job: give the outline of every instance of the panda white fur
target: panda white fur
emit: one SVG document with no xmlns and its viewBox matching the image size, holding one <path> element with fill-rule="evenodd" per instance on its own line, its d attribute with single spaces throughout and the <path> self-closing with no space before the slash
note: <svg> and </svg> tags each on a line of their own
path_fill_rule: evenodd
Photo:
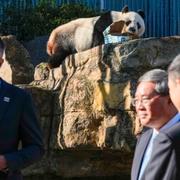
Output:
<svg viewBox="0 0 180 180">
<path fill-rule="evenodd" d="M 129 11 L 126 5 L 121 12 L 115 11 L 111 11 L 107 12 L 100 16 L 88 18 L 80 18 L 59 26 L 52 31 L 50 35 L 49 39 L 47 43 L 47 52 L 50 56 L 48 63 L 50 68 L 54 68 L 59 66 L 66 57 L 67 56 L 74 53 L 83 51 L 104 43 L 104 39 L 103 32 L 106 28 L 114 22 L 123 21 L 125 26 L 121 29 L 122 33 L 128 32 L 138 37 L 142 36 L 145 30 L 145 26 L 143 18 L 144 18 L 144 13 L 139 9 L 137 13 L 133 11 Z"/>
</svg>

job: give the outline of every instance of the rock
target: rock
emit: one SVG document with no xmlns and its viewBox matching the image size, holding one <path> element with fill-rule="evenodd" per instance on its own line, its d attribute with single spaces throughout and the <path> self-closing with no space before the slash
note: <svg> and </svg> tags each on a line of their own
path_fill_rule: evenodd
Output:
<svg viewBox="0 0 180 180">
<path fill-rule="evenodd" d="M 10 83 L 15 84 L 27 84 L 31 82 L 33 80 L 34 68 L 31 62 L 29 54 L 25 48 L 23 47 L 21 43 L 16 40 L 15 36 L 10 35 L 8 36 L 3 36 L 1 37 L 4 42 L 5 42 L 6 48 L 6 58 L 1 68 L 0 69 L 0 75 L 2 78 Z"/>
<path fill-rule="evenodd" d="M 132 159 L 136 141 L 136 133 L 140 133 L 142 127 L 136 117 L 134 109 L 131 105 L 131 100 L 135 92 L 137 80 L 145 71 L 155 68 L 167 69 L 168 65 L 177 54 L 180 53 L 180 37 L 152 38 L 134 40 L 120 44 L 110 44 L 96 47 L 92 49 L 67 57 L 63 64 L 58 68 L 51 70 L 48 77 L 45 70 L 40 71 L 37 69 L 40 74 L 35 81 L 31 82 L 34 86 L 23 86 L 32 93 L 37 109 L 38 115 L 44 134 L 44 138 L 46 146 L 46 155 L 42 161 L 23 171 L 26 176 L 34 174 L 53 174 L 59 177 L 84 177 L 85 180 L 88 177 L 118 177 L 121 179 L 121 174 L 130 174 Z"/>
<path fill-rule="evenodd" d="M 59 82 L 61 82 L 61 77 L 63 77 L 62 72 L 62 68 L 50 69 L 49 68 L 48 64 L 43 62 L 39 64 L 35 67 L 34 79 L 35 80 L 31 82 L 31 86 L 32 85 L 37 87 L 38 86 L 41 88 L 49 89 L 50 90 L 54 89 L 54 90 L 59 87 Z"/>
<path fill-rule="evenodd" d="M 137 80 L 144 72 L 153 68 L 161 68 L 166 69 L 168 65 L 172 60 L 180 51 L 180 37 L 168 37 L 164 38 L 151 38 L 135 40 L 130 41 L 123 44 L 111 44 L 97 47 L 81 53 L 69 56 L 61 67 L 67 74 L 65 77 L 61 78 L 64 85 L 60 90 L 60 106 L 62 110 L 62 116 L 61 123 L 59 127 L 58 138 L 58 142 L 61 148 L 82 148 L 103 149 L 105 148 L 119 150 L 132 151 L 135 141 L 133 129 L 138 126 L 134 123 L 135 115 L 134 110 L 131 106 L 131 100 L 134 93 Z"/>
<path fill-rule="evenodd" d="M 45 80 L 49 78 L 50 69 L 48 68 L 48 64 L 47 63 L 43 63 L 43 62 L 39 64 L 35 67 L 34 79 L 35 81 L 38 80 L 36 81 L 41 80 Z"/>
</svg>

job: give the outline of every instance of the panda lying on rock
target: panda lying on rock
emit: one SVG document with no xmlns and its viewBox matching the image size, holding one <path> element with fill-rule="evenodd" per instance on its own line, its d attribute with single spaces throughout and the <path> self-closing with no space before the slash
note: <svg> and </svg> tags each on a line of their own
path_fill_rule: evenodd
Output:
<svg viewBox="0 0 180 180">
<path fill-rule="evenodd" d="M 115 11 L 111 11 L 107 12 L 100 16 L 88 18 L 80 18 L 59 26 L 52 31 L 48 40 L 47 45 L 47 52 L 50 56 L 48 62 L 50 68 L 54 68 L 59 66 L 68 55 L 83 51 L 89 49 L 98 45 L 104 44 L 104 37 L 103 33 L 109 25 L 112 33 L 116 34 L 116 31 L 124 33 L 128 33 L 136 37 L 142 36 L 145 30 L 144 17 L 144 13 L 142 10 L 138 10 L 138 12 L 130 11 L 128 10 L 128 6 L 125 6 L 121 12 Z"/>
</svg>

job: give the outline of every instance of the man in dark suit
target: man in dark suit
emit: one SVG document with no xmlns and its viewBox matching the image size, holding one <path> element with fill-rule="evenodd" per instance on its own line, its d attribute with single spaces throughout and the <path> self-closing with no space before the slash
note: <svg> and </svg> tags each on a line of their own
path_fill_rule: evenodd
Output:
<svg viewBox="0 0 180 180">
<path fill-rule="evenodd" d="M 180 113 L 180 54 L 177 56 L 176 56 L 170 65 L 168 69 L 168 84 L 169 88 L 170 96 L 174 104 Z"/>
<path fill-rule="evenodd" d="M 0 180 L 22 180 L 22 176 L 19 170 L 33 163 L 41 158 L 44 152 L 43 145 L 42 135 L 35 113 L 32 101 L 30 95 L 26 91 L 15 86 L 9 84 L 0 78 Z M 4 60 L 5 54 L 5 47 L 3 42 L 0 37 L 0 68 Z M 21 148 L 19 148 L 19 143 L 21 143 Z"/>
<path fill-rule="evenodd" d="M 180 115 L 177 111 L 172 102 L 169 96 L 168 81 L 167 75 L 166 71 L 159 69 L 155 69 L 150 71 L 149 71 L 139 78 L 136 92 L 135 97 L 132 102 L 136 109 L 137 115 L 139 117 L 140 121 L 143 126 L 149 127 L 139 138 L 137 143 L 133 161 L 131 176 L 131 180 L 179 180 L 180 178 Z"/>
</svg>

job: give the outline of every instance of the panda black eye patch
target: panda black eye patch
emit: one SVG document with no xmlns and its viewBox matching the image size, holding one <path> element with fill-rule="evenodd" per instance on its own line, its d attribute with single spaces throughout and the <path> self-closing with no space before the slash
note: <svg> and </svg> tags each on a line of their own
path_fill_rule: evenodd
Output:
<svg viewBox="0 0 180 180">
<path fill-rule="evenodd" d="M 131 22 L 132 21 L 127 21 L 126 24 L 127 27 Z"/>
<path fill-rule="evenodd" d="M 137 24 L 138 30 L 139 28 L 140 30 L 141 26 L 138 22 Z"/>
</svg>

